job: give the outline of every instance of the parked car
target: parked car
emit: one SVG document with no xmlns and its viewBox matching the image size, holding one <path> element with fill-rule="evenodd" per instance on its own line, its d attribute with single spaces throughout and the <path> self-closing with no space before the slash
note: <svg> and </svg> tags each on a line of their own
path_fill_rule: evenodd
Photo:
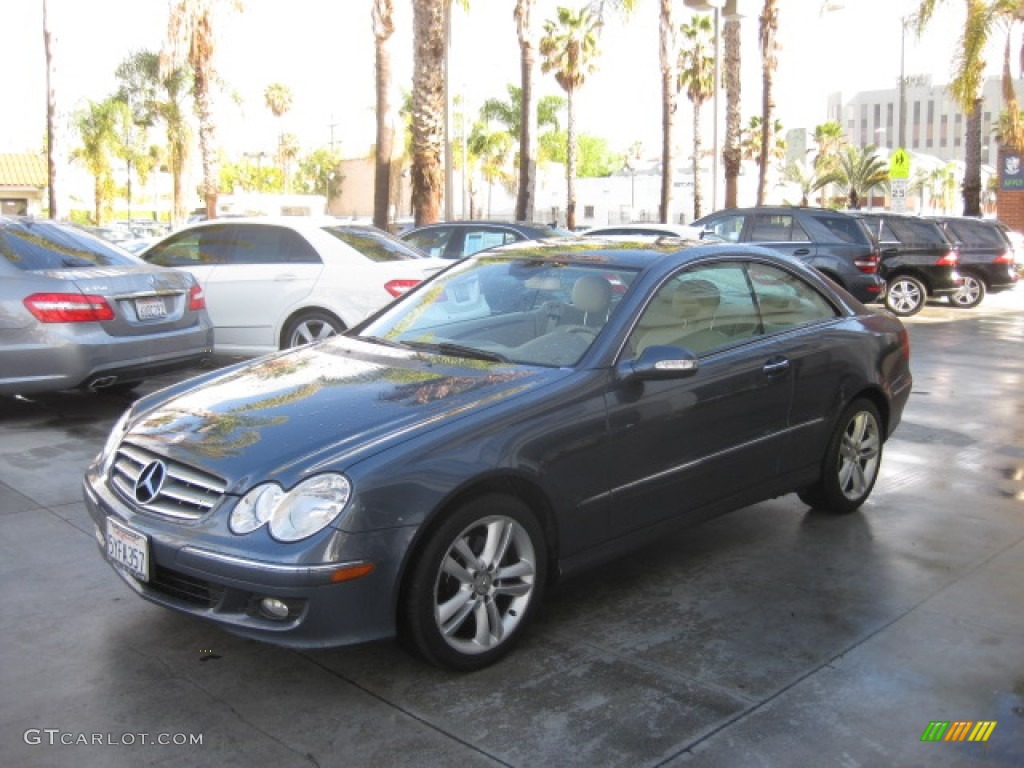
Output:
<svg viewBox="0 0 1024 768">
<path fill-rule="evenodd" d="M 934 217 L 949 239 L 955 243 L 959 253 L 959 263 L 958 270 L 963 279 L 962 288 L 950 296 L 952 306 L 971 308 L 981 303 L 987 293 L 996 293 L 1014 288 L 1020 278 L 1015 263 L 1015 250 L 1002 225 L 994 220 L 960 217 Z"/>
<path fill-rule="evenodd" d="M 911 390 L 908 333 L 896 316 L 869 310 L 801 261 L 765 249 L 664 240 L 650 244 L 564 240 L 511 245 L 464 259 L 343 335 L 179 383 L 140 400 L 119 420 L 85 478 L 85 498 L 101 550 L 130 588 L 148 600 L 214 622 L 232 633 L 294 647 L 348 644 L 396 635 L 430 662 L 463 671 L 488 665 L 509 651 L 531 619 L 551 579 L 608 560 L 677 527 L 790 491 L 820 510 L 848 513 L 866 501 L 878 476 L 884 443 L 896 427 Z"/>
<path fill-rule="evenodd" d="M 636 222 L 591 228 L 582 233 L 583 236 L 594 237 L 616 237 L 649 236 L 657 237 L 670 236 L 690 240 L 699 240 L 705 237 L 713 237 L 702 228 L 685 225 L 666 224 L 653 222 Z"/>
<path fill-rule="evenodd" d="M 868 303 L 880 301 L 885 293 L 885 282 L 880 273 L 880 257 L 878 247 L 861 220 L 843 212 L 819 208 L 776 206 L 723 210 L 698 219 L 691 225 L 701 228 L 726 242 L 762 245 L 795 257 L 816 268 L 861 301 Z"/>
<path fill-rule="evenodd" d="M 201 287 L 191 276 L 142 262 L 105 240 L 70 225 L 24 217 L 0 216 L 0 395 L 27 394 L 75 388 L 129 388 L 157 373 L 193 365 L 212 353 L 214 338 Z"/>
<path fill-rule="evenodd" d="M 928 298 L 951 297 L 963 287 L 963 280 L 958 270 L 958 250 L 934 221 L 907 214 L 880 212 L 862 214 L 874 238 L 878 239 L 881 251 L 883 274 L 887 282 L 886 305 L 889 310 L 902 317 L 914 315 L 924 307 Z"/>
<path fill-rule="evenodd" d="M 464 258 L 480 251 L 501 245 L 526 240 L 535 240 L 572 235 L 568 231 L 544 224 L 517 222 L 483 221 L 454 221 L 427 225 L 405 231 L 400 236 L 403 241 L 409 243 L 430 256 L 452 260 Z"/>
<path fill-rule="evenodd" d="M 216 351 L 229 354 L 261 354 L 331 336 L 354 325 L 448 263 L 427 258 L 389 234 L 371 227 L 339 224 L 337 220 L 326 216 L 238 218 L 200 222 L 183 228 L 139 253 L 149 263 L 187 271 L 199 281 L 205 291 L 209 313 L 216 329 Z"/>
</svg>

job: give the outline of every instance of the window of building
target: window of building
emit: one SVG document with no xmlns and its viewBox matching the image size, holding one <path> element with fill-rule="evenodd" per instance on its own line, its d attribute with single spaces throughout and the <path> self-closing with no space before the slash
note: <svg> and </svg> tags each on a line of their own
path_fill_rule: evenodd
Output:
<svg viewBox="0 0 1024 768">
<path fill-rule="evenodd" d="M 913 104 L 912 134 L 911 143 L 912 148 L 919 148 L 921 141 L 921 102 L 916 100 Z"/>
<path fill-rule="evenodd" d="M 939 139 L 939 148 L 946 148 L 948 144 L 948 115 L 943 114 L 940 116 Z"/>
<path fill-rule="evenodd" d="M 927 102 L 926 122 L 925 129 L 925 146 L 929 148 L 933 147 L 934 141 L 934 127 L 935 105 L 934 99 Z"/>
</svg>

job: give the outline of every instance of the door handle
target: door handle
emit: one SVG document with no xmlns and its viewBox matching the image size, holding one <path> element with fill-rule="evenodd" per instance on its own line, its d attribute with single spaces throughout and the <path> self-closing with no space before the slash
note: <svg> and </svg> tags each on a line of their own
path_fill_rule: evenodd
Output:
<svg viewBox="0 0 1024 768">
<path fill-rule="evenodd" d="M 276 275 L 273 279 L 276 281 L 292 281 L 300 278 L 299 276 L 293 273 L 283 273 Z"/>
<path fill-rule="evenodd" d="M 810 249 L 806 248 L 801 248 L 794 251 L 792 255 L 801 256 L 810 254 Z"/>
<path fill-rule="evenodd" d="M 778 375 L 789 369 L 790 365 L 790 361 L 785 358 L 774 358 L 766 363 L 763 368 L 764 373 L 770 376 Z"/>
</svg>

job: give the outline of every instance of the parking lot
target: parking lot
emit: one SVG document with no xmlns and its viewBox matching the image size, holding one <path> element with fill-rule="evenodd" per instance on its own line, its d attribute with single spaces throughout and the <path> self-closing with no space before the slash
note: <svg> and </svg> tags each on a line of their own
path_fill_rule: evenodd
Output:
<svg viewBox="0 0 1024 768">
<path fill-rule="evenodd" d="M 1024 290 L 990 297 L 974 311 L 933 304 L 909 321 L 915 387 L 903 422 L 888 444 L 877 489 L 862 510 L 842 518 L 809 511 L 794 494 L 741 510 L 553 588 L 524 642 L 500 664 L 469 676 L 442 672 L 418 662 L 391 642 L 319 651 L 286 650 L 233 637 L 210 625 L 147 603 L 132 593 L 101 558 L 81 497 L 81 476 L 129 399 L 123 395 L 67 393 L 26 400 L 0 397 L 0 560 L 3 642 L 0 647 L 0 764 L 7 766 L 682 766 L 1024 766 Z M 921 740 L 932 721 L 995 722 L 987 742 Z M 185 373 L 146 383 L 142 393 Z"/>
</svg>

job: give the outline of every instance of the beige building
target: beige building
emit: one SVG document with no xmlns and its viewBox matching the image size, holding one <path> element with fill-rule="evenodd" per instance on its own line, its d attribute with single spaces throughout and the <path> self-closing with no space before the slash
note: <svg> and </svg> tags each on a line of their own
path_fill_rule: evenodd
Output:
<svg viewBox="0 0 1024 768">
<path fill-rule="evenodd" d="M 9 215 L 40 215 L 44 207 L 47 182 L 47 172 L 45 159 L 40 156 L 28 154 L 0 154 L 0 214 Z"/>
</svg>

